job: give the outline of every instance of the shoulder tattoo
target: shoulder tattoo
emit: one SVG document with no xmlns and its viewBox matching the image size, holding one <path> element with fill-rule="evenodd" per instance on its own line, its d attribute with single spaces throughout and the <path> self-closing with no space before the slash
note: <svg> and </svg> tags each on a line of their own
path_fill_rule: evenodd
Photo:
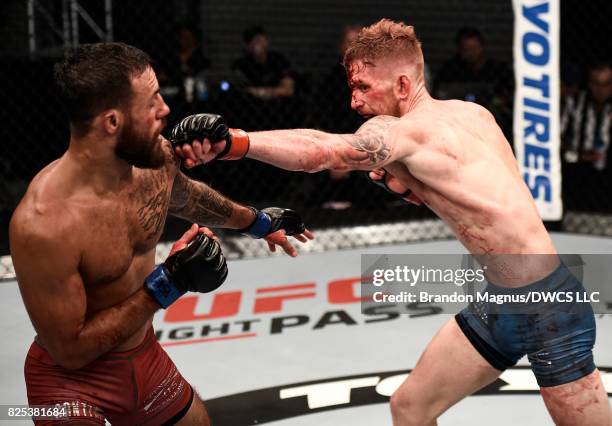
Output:
<svg viewBox="0 0 612 426">
<path fill-rule="evenodd" d="M 362 125 L 355 134 L 344 138 L 357 150 L 368 154 L 369 161 L 373 163 L 378 163 L 387 160 L 391 154 L 391 149 L 387 137 L 389 132 L 389 128 L 399 119 L 391 116 L 376 116 Z"/>
</svg>

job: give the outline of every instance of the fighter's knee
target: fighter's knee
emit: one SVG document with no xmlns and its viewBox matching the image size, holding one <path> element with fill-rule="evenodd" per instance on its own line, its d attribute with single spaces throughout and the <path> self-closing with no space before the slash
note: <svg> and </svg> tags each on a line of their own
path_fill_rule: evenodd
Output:
<svg viewBox="0 0 612 426">
<path fill-rule="evenodd" d="M 401 396 L 399 392 L 396 392 L 391 395 L 390 400 L 390 408 L 393 414 L 398 413 L 402 407 L 402 402 L 403 398 Z"/>
<path fill-rule="evenodd" d="M 430 406 L 423 401 L 419 401 L 416 397 L 409 393 L 396 391 L 390 398 L 390 405 L 394 426 L 398 426 L 427 425 L 431 424 L 435 421 L 436 416 Z"/>
</svg>

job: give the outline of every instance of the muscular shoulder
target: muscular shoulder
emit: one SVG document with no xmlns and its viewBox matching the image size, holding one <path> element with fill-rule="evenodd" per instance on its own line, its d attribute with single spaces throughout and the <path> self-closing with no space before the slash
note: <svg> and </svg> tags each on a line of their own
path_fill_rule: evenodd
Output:
<svg viewBox="0 0 612 426">
<path fill-rule="evenodd" d="M 61 203 L 38 203 L 32 200 L 25 200 L 18 207 L 12 216 L 9 226 L 9 234 L 11 253 L 16 269 L 24 262 L 42 263 L 49 259 L 62 260 L 66 265 L 70 264 L 76 267 L 80 251 L 78 240 L 78 235 L 82 235 L 81 222 L 76 214 Z"/>
<path fill-rule="evenodd" d="M 437 101 L 435 110 L 421 114 L 420 120 L 415 117 L 410 117 L 409 127 L 419 127 L 425 137 L 421 138 L 426 141 L 437 140 L 442 136 L 446 139 L 454 139 L 453 135 L 458 138 L 464 131 L 480 133 L 484 130 L 490 131 L 496 124 L 495 118 L 487 109 L 475 103 L 456 100 L 450 100 L 446 101 Z"/>
<path fill-rule="evenodd" d="M 370 135 L 386 137 L 390 134 L 391 130 L 399 123 L 400 119 L 396 117 L 384 115 L 379 115 L 381 116 L 376 116 L 370 119 L 360 126 L 355 135 L 366 136 Z"/>
<path fill-rule="evenodd" d="M 399 118 L 391 116 L 382 115 L 373 117 L 366 122 L 358 129 L 353 138 L 349 138 L 349 142 L 357 150 L 368 154 L 369 161 L 374 164 L 387 162 L 391 157 L 394 150 L 394 139 L 392 136 L 393 131 L 399 122 Z"/>
<path fill-rule="evenodd" d="M 483 120 L 489 122 L 495 122 L 495 119 L 491 112 L 484 107 L 474 102 L 458 101 L 451 101 L 454 112 L 462 116 L 466 116 L 472 119 Z"/>
<path fill-rule="evenodd" d="M 12 244 L 14 238 L 20 240 L 40 242 L 44 240 L 65 240 L 67 244 L 71 241 L 70 234 L 79 235 L 84 222 L 82 209 L 78 207 L 85 204 L 79 202 L 78 192 L 64 191 L 61 179 L 57 179 L 59 172 L 52 164 L 39 173 L 31 182 L 24 196 L 18 205 L 12 216 L 9 229 Z"/>
</svg>

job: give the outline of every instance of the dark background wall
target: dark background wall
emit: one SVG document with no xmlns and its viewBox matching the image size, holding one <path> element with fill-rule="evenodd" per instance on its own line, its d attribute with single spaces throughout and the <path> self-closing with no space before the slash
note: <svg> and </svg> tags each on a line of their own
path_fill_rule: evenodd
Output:
<svg viewBox="0 0 612 426">
<path fill-rule="evenodd" d="M 273 48 L 286 54 L 297 69 L 318 70 L 337 60 L 335 48 L 342 25 L 354 23 L 366 25 L 384 17 L 403 21 L 415 27 L 422 42 L 426 59 L 434 69 L 453 52 L 453 37 L 458 28 L 465 25 L 472 25 L 481 28 L 489 42 L 490 54 L 510 62 L 511 58 L 512 34 L 512 10 L 510 1 L 492 1 L 482 0 L 468 1 L 438 0 L 420 1 L 390 0 L 382 2 L 359 0 L 296 0 L 292 1 L 274 0 L 251 1 L 247 0 L 234 0 L 225 2 L 203 2 L 201 8 L 205 44 L 214 60 L 214 66 L 220 69 L 225 68 L 241 49 L 241 30 L 249 25 L 260 24 L 268 30 Z"/>
<path fill-rule="evenodd" d="M 264 26 L 271 36 L 273 48 L 284 53 L 297 69 L 310 71 L 324 68 L 336 60 L 336 45 L 342 26 L 346 24 L 369 24 L 383 17 L 400 20 L 415 26 L 422 41 L 427 59 L 434 68 L 453 51 L 453 35 L 460 26 L 474 25 L 482 30 L 488 41 L 490 54 L 506 61 L 511 61 L 512 19 L 511 1 L 501 0 L 475 0 L 471 1 L 447 0 L 391 0 L 374 2 L 362 0 L 343 1 L 339 0 L 234 0 L 230 1 L 156 0 L 140 0 L 120 1 L 114 0 L 113 7 L 115 39 L 133 43 L 155 54 L 163 54 L 172 35 L 172 26 L 179 22 L 189 22 L 201 29 L 204 49 L 211 58 L 214 70 L 223 71 L 241 51 L 241 32 L 245 27 L 256 24 Z M 0 56 L 28 56 L 26 0 L 7 0 L 0 5 L 1 39 Z M 43 47 L 58 43 L 59 40 L 42 14 L 37 13 L 38 44 Z M 103 0 L 80 0 L 83 7 L 94 17 L 101 19 Z M 61 14 L 60 1 L 37 0 L 58 21 Z M 81 29 L 83 41 L 96 41 L 96 37 L 82 24 Z"/>
<path fill-rule="evenodd" d="M 460 26 L 472 25 L 481 29 L 487 39 L 489 54 L 499 59 L 511 62 L 512 48 L 512 2 L 508 0 L 389 0 L 376 2 L 361 0 L 254 0 L 210 1 L 186 0 L 140 0 L 120 1 L 114 0 L 113 5 L 115 39 L 132 43 L 155 54 L 164 54 L 172 38 L 172 28 L 178 22 L 189 22 L 202 30 L 203 48 L 211 59 L 215 70 L 222 71 L 241 50 L 241 31 L 247 26 L 255 24 L 264 25 L 272 38 L 272 47 L 286 54 L 297 69 L 318 70 L 336 60 L 335 47 L 341 27 L 346 23 L 368 24 L 382 17 L 402 20 L 415 26 L 422 41 L 427 60 L 434 71 L 453 51 L 453 35 Z M 587 61 L 594 57 L 610 56 L 612 49 L 612 2 L 608 0 L 562 0 L 561 5 L 561 36 L 563 51 L 572 61 Z M 0 3 L 0 57 L 28 57 L 26 0 L 5 0 Z M 42 14 L 37 13 L 37 42 L 42 47 L 60 43 Z M 94 18 L 102 18 L 103 0 L 80 0 L 82 4 Z M 59 20 L 61 9 L 59 0 L 37 0 L 51 16 Z M 98 41 L 85 25 L 81 25 L 82 41 Z"/>
</svg>

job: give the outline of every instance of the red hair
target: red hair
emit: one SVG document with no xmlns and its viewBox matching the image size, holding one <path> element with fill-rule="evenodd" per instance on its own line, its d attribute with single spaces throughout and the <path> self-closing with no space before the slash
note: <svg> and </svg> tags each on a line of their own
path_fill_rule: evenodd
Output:
<svg viewBox="0 0 612 426">
<path fill-rule="evenodd" d="M 355 61 L 359 60 L 367 64 L 372 64 L 381 59 L 404 59 L 412 64 L 416 65 L 418 73 L 422 74 L 424 61 L 420 42 L 417 38 L 413 26 L 409 26 L 402 22 L 395 22 L 388 19 L 383 19 L 367 27 L 364 27 L 354 41 L 350 43 L 344 55 L 343 64 L 347 70 Z"/>
</svg>

